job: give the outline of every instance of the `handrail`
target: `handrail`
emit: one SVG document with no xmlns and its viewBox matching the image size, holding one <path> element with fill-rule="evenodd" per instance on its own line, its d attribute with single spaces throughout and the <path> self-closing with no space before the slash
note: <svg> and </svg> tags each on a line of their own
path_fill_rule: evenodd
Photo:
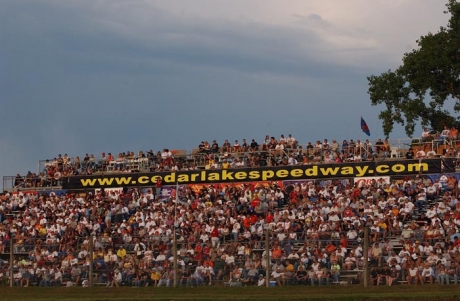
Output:
<svg viewBox="0 0 460 301">
<path fill-rule="evenodd" d="M 389 143 L 390 147 L 397 147 L 399 154 L 403 154 L 404 150 L 408 149 L 413 146 L 420 146 L 425 145 L 424 150 L 427 150 L 428 144 L 430 150 L 435 149 L 440 145 L 448 145 L 456 149 L 456 145 L 457 141 L 446 139 L 441 140 L 434 138 L 430 141 L 423 142 L 421 138 L 402 138 L 398 139 L 389 139 Z M 189 151 L 176 151 L 174 157 L 187 163 L 194 164 L 195 166 L 204 167 L 207 161 L 206 154 L 198 152 L 194 149 Z M 86 163 L 90 166 L 97 167 L 96 172 L 101 171 L 105 172 L 110 171 L 107 167 L 111 163 L 101 157 L 94 157 L 94 160 L 89 161 Z M 159 163 L 157 156 L 143 158 L 146 160 L 140 165 L 136 171 L 143 172 L 149 171 L 151 167 Z M 19 185 L 14 184 L 16 177 L 11 176 L 3 177 L 3 189 L 12 189 Z M 301 151 L 305 154 L 308 144 L 297 144 L 297 148 L 287 148 L 282 152 L 286 157 L 294 151 Z M 44 171 L 46 164 L 50 164 L 53 160 L 47 159 L 49 160 L 39 160 L 38 167 L 38 172 L 35 174 L 40 177 L 40 173 Z M 268 150 L 262 150 L 262 145 L 259 146 L 258 153 L 265 153 L 270 161 L 272 153 Z M 229 153 L 232 157 L 237 155 L 241 158 L 252 152 L 247 150 L 247 152 Z M 76 157 L 69 157 L 66 165 L 74 166 Z M 368 140 L 372 144 L 372 148 L 375 149 L 375 144 L 377 140 Z M 128 164 L 136 162 L 137 158 L 135 156 L 134 159 L 129 159 Z M 44 175 L 41 177 L 45 177 L 45 181 L 53 181 Z M 364 148 L 364 150 L 368 155 L 370 151 Z M 220 151 L 215 155 L 220 155 L 224 153 Z M 58 187 L 61 185 L 47 185 L 50 186 Z M 343 146 L 339 142 L 339 150 Z M 27 177 L 22 177 L 25 182 Z M 323 163 L 321 157 L 321 161 L 315 163 Z M 80 161 L 80 165 L 85 162 Z M 32 185 L 34 187 L 41 185 Z"/>
</svg>

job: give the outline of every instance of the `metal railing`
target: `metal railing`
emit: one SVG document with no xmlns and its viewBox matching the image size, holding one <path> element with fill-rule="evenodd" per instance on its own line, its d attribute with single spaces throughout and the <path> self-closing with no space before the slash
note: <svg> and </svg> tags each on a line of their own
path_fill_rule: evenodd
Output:
<svg viewBox="0 0 460 301">
<path fill-rule="evenodd" d="M 97 285 L 110 286 L 135 286 L 158 285 L 173 286 L 173 284 L 190 286 L 225 281 L 239 281 L 254 285 L 256 280 L 247 273 L 252 268 L 257 269 L 257 275 L 272 275 L 271 271 L 281 264 L 285 270 L 289 264 L 294 267 L 291 275 L 282 281 L 292 284 L 306 284 L 306 281 L 299 281 L 293 276 L 301 265 L 309 272 L 318 261 L 320 268 L 329 274 L 324 280 L 324 284 L 345 280 L 351 275 L 356 278 L 366 269 L 366 255 L 360 245 L 374 247 L 376 234 L 370 232 L 366 242 L 365 231 L 360 231 L 359 240 L 348 240 L 345 254 L 338 252 L 343 241 L 330 233 L 324 233 L 313 239 L 306 234 L 307 229 L 297 233 L 297 239 L 280 239 L 278 234 L 284 232 L 273 229 L 267 229 L 258 236 L 246 237 L 243 232 L 236 234 L 220 235 L 218 240 L 200 241 L 198 235 L 181 235 L 177 229 L 177 239 L 173 240 L 172 235 L 133 236 L 126 240 L 124 235 L 114 235 L 109 231 L 79 235 L 72 231 L 58 232 L 40 237 L 30 237 L 18 236 L 5 240 L 0 251 L 0 271 L 5 277 L 2 281 L 3 285 L 16 286 L 93 286 Z M 394 243 L 400 236 L 397 232 L 379 236 L 377 243 L 381 245 L 382 252 L 380 256 L 369 255 L 368 264 L 383 267 L 391 255 L 391 250 L 384 247 L 383 238 L 392 238 L 393 251 L 405 253 L 404 246 Z M 330 273 L 335 259 L 341 267 L 342 275 L 335 276 Z M 352 265 L 345 264 L 348 253 L 352 253 L 356 260 Z M 174 250 L 177 250 L 177 269 L 174 277 Z M 211 275 L 202 266 L 206 266 L 207 261 L 213 267 Z M 323 280 L 315 278 L 307 281 L 314 285 Z M 423 260 L 428 259 L 426 254 L 416 253 Z M 361 257 L 355 255 L 355 249 L 360 248 Z M 236 268 L 239 270 L 238 278 L 234 280 Z M 148 272 L 148 278 L 143 278 L 142 274 Z M 115 277 L 119 271 L 121 275 L 119 280 Z M 307 254 L 307 260 L 301 254 Z M 174 249 L 173 241 L 177 243 Z M 460 271 L 456 269 L 457 276 Z"/>
</svg>

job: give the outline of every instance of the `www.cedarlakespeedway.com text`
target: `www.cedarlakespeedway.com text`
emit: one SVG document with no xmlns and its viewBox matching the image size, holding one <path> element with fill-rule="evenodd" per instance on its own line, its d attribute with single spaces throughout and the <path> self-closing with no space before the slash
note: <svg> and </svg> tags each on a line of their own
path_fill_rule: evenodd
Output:
<svg viewBox="0 0 460 301">
<path fill-rule="evenodd" d="M 394 164 L 388 164 L 347 166 L 345 165 L 330 167 L 310 166 L 307 168 L 301 168 L 294 166 L 290 169 L 286 168 L 267 169 L 257 170 L 246 169 L 240 170 L 226 170 L 228 169 L 217 170 L 181 171 L 157 173 L 153 174 L 140 174 L 129 176 L 97 177 L 79 179 L 81 187 L 103 187 L 133 185 L 151 185 L 156 183 L 158 177 L 161 177 L 164 184 L 171 184 L 178 183 L 182 184 L 199 183 L 249 181 L 266 181 L 277 180 L 321 178 L 334 177 L 357 177 L 387 175 L 391 175 L 405 173 L 410 173 L 429 172 L 429 167 L 428 163 L 398 163 Z"/>
</svg>

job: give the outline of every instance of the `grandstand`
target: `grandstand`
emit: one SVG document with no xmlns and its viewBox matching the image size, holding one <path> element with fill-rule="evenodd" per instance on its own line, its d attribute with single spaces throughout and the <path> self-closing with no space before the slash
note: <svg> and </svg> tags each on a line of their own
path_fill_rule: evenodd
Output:
<svg viewBox="0 0 460 301">
<path fill-rule="evenodd" d="M 260 145 L 254 141 L 230 144 L 227 140 L 221 145 L 204 141 L 193 151 L 164 149 L 158 152 L 146 151 L 118 153 L 116 157 L 107 152 L 98 157 L 90 154 L 71 158 L 66 154 L 39 162 L 39 169 L 24 176 L 4 177 L 4 191 L 1 195 L 0 212 L 0 266 L 3 285 L 20 286 L 98 285 L 113 286 L 173 286 L 175 273 L 178 285 L 345 285 L 365 282 L 374 285 L 458 283 L 460 252 L 460 204 L 458 200 L 457 139 L 404 139 L 392 141 L 344 141 L 340 144 L 335 140 L 302 144 L 290 136 L 277 139 L 268 136 Z"/>
</svg>

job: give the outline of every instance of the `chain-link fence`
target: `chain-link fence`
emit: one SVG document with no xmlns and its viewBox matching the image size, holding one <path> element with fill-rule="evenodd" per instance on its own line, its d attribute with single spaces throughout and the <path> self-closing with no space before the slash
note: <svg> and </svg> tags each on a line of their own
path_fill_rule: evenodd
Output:
<svg viewBox="0 0 460 301">
<path fill-rule="evenodd" d="M 46 233 L 40 238 L 28 238 L 18 235 L 13 238 L 3 240 L 1 266 L 2 284 L 12 286 L 93 286 L 97 285 L 112 286 L 168 286 L 241 283 L 257 285 L 259 278 L 266 280 L 267 276 L 274 281 L 277 272 L 283 273 L 283 280 L 279 285 L 297 282 L 295 276 L 300 267 L 305 271 L 308 279 L 308 272 L 314 267 L 316 284 L 324 284 L 340 281 L 333 269 L 333 263 L 345 264 L 346 253 L 356 252 L 357 260 L 351 264 L 344 265 L 344 269 L 355 270 L 363 270 L 363 252 L 359 240 L 348 240 L 344 246 L 345 240 L 340 238 L 323 240 L 319 237 L 312 240 L 307 238 L 304 232 L 285 232 L 274 229 L 257 234 L 231 233 L 216 236 L 203 230 L 186 235 L 182 229 L 177 229 L 175 240 L 173 233 L 133 236 L 125 230 L 102 234 L 80 236 L 66 232 Z"/>
</svg>

